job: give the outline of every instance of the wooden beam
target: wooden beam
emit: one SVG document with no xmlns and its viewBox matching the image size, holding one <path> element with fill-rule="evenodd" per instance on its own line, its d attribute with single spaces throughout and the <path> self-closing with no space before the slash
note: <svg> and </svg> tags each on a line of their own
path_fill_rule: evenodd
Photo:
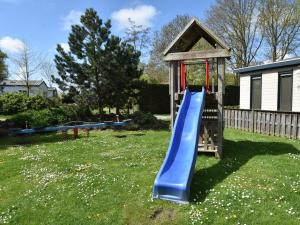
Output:
<svg viewBox="0 0 300 225">
<path fill-rule="evenodd" d="M 230 53 L 228 50 L 222 49 L 214 49 L 210 50 L 200 51 L 184 52 L 170 53 L 166 55 L 163 59 L 165 60 L 163 61 L 171 61 L 190 60 L 202 59 L 217 58 L 230 58 Z"/>
<path fill-rule="evenodd" d="M 223 149 L 223 128 L 224 130 L 223 119 L 224 115 L 223 106 L 225 90 L 225 84 L 224 80 L 225 76 L 225 59 L 223 58 L 218 58 L 217 61 L 217 65 L 218 85 L 218 90 L 217 94 L 218 104 L 218 145 L 218 151 L 216 154 L 217 157 L 221 157 Z"/>
<path fill-rule="evenodd" d="M 197 59 L 199 60 L 189 60 L 183 61 L 184 64 L 189 65 L 194 65 L 205 64 L 205 59 L 200 59 L 202 60 Z"/>
</svg>

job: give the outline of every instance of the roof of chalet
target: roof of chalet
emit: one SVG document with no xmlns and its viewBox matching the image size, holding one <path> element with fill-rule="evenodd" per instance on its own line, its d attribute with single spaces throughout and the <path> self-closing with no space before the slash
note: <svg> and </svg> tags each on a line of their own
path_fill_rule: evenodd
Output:
<svg viewBox="0 0 300 225">
<path fill-rule="evenodd" d="M 8 86 L 26 86 L 26 82 L 23 80 L 3 80 L 1 83 L 1 85 Z M 29 82 L 29 86 L 39 86 L 43 83 L 45 82 L 42 80 L 30 80 Z"/>
<path fill-rule="evenodd" d="M 268 63 L 259 65 L 252 66 L 235 69 L 234 72 L 240 74 L 252 72 L 259 71 L 263 70 L 280 68 L 290 66 L 300 65 L 300 57 L 296 57 L 298 58 L 292 58 L 275 62 Z"/>
<path fill-rule="evenodd" d="M 168 53 L 181 52 L 186 52 L 190 50 L 202 37 L 209 43 L 216 48 L 216 44 L 225 49 L 229 51 L 230 49 L 226 43 L 224 42 L 211 30 L 198 20 L 194 17 L 170 44 L 164 51 L 164 55 L 167 55 Z"/>
</svg>

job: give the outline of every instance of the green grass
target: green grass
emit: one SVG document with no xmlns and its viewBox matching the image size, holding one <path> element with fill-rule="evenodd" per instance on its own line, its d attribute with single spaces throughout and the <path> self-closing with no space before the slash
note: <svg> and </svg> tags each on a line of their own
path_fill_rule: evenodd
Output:
<svg viewBox="0 0 300 225">
<path fill-rule="evenodd" d="M 110 131 L 92 132 L 90 137 L 84 137 L 74 140 L 70 137 L 64 141 L 60 135 L 49 135 L 13 138 L 3 138 L 0 142 L 0 224 L 53 224 L 57 225 L 78 224 L 290 224 L 300 224 L 300 142 L 233 130 L 225 130 L 224 158 L 220 161 L 211 156 L 200 155 L 197 160 L 191 193 L 191 205 L 182 205 L 151 199 L 153 181 L 165 155 L 169 141 L 170 133 L 165 131 Z"/>
</svg>

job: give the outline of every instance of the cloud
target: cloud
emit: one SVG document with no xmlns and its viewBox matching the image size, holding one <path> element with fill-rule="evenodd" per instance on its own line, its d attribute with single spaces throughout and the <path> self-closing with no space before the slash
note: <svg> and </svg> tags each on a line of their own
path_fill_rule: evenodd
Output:
<svg viewBox="0 0 300 225">
<path fill-rule="evenodd" d="M 69 14 L 62 18 L 63 22 L 63 30 L 69 31 L 70 30 L 72 25 L 77 24 L 81 23 L 80 22 L 80 18 L 82 14 L 83 16 L 83 12 L 74 10 L 71 10 L 69 13 Z"/>
<path fill-rule="evenodd" d="M 114 11 L 111 16 L 113 20 L 114 20 L 118 23 L 119 29 L 122 29 L 130 27 L 129 18 L 137 24 L 135 25 L 141 25 L 145 27 L 151 27 L 152 23 L 151 23 L 153 19 L 157 14 L 158 13 L 155 7 L 150 5 L 140 5 L 133 8 L 124 8 L 117 11 Z"/>
<path fill-rule="evenodd" d="M 61 46 L 65 52 L 69 52 L 70 51 L 70 47 L 69 47 L 68 43 L 60 43 Z"/>
<path fill-rule="evenodd" d="M 16 38 L 12 38 L 8 36 L 7 36 L 0 39 L 0 48 L 5 51 L 9 53 L 17 53 L 21 51 L 24 47 L 25 46 L 24 42 Z"/>
</svg>

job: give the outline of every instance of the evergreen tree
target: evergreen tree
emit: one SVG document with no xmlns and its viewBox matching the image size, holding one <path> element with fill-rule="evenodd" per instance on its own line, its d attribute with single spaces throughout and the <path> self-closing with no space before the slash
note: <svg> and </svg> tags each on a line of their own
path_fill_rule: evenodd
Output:
<svg viewBox="0 0 300 225">
<path fill-rule="evenodd" d="M 119 45 L 115 50 L 115 56 L 111 62 L 112 66 L 110 83 L 111 91 L 111 106 L 116 107 L 117 114 L 119 114 L 119 109 L 124 108 L 125 105 L 130 106 L 135 102 L 131 102 L 136 100 L 137 95 L 137 90 L 139 89 L 140 83 L 139 78 L 142 72 L 139 68 L 139 62 L 140 52 L 135 50 L 133 46 L 125 42 L 120 42 L 120 39 L 118 38 Z"/>
<path fill-rule="evenodd" d="M 116 105 L 119 107 L 123 107 L 128 96 L 124 94 L 128 92 L 131 84 L 135 77 L 141 75 L 138 66 L 140 53 L 134 50 L 132 46 L 122 42 L 120 38 L 112 35 L 110 31 L 111 25 L 110 19 L 104 23 L 99 17 L 94 9 L 87 9 L 85 13 L 81 18 L 81 25 L 73 25 L 69 36 L 68 43 L 70 48 L 70 52 L 65 52 L 60 44 L 57 47 L 57 53 L 55 57 L 55 61 L 59 76 L 56 81 L 62 89 L 66 91 L 75 89 L 89 97 L 88 91 L 96 96 L 99 112 L 103 113 L 103 107 L 109 105 Z M 114 103 L 116 101 L 119 103 Z"/>
<path fill-rule="evenodd" d="M 5 60 L 7 57 L 5 53 L 3 53 L 0 49 L 0 81 L 3 81 L 6 77 L 7 79 L 8 73 L 7 66 L 5 62 Z"/>
</svg>

